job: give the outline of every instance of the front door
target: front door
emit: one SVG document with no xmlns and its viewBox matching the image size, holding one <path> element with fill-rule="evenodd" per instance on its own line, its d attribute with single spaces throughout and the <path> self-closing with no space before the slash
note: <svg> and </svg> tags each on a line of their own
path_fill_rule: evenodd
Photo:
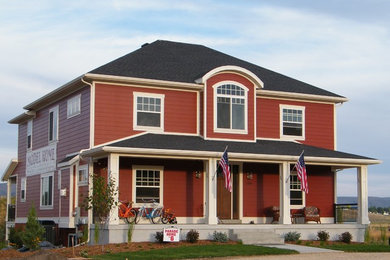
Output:
<svg viewBox="0 0 390 260">
<path fill-rule="evenodd" d="M 231 219 L 239 219 L 239 188 L 238 190 L 239 184 L 239 165 L 232 165 L 231 163 L 230 167 L 232 183 L 232 190 L 231 194 L 225 187 L 224 175 L 221 169 L 218 167 L 217 178 L 217 217 L 222 220 Z"/>
</svg>

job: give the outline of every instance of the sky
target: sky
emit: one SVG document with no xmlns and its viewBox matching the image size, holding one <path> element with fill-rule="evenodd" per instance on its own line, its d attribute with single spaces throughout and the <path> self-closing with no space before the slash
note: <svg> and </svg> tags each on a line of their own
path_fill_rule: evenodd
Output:
<svg viewBox="0 0 390 260">
<path fill-rule="evenodd" d="M 22 113 L 24 106 L 77 77 L 112 60 L 138 49 L 141 45 L 158 39 L 201 44 L 341 95 L 347 97 L 349 101 L 337 107 L 337 150 L 365 156 L 381 160 L 383 164 L 368 166 L 368 196 L 390 197 L 390 100 L 390 0 L 335 0 L 321 1 L 303 0 L 243 1 L 179 0 L 167 1 L 153 0 L 143 1 L 121 0 L 105 1 L 0 0 L 0 175 L 4 172 L 11 159 L 17 156 L 17 125 L 8 125 L 7 121 Z M 338 173 L 338 196 L 357 196 L 356 169 Z"/>
</svg>

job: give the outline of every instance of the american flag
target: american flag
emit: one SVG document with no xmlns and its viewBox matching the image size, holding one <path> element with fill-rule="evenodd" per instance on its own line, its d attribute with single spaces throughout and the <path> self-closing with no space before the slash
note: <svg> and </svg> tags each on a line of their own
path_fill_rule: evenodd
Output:
<svg viewBox="0 0 390 260">
<path fill-rule="evenodd" d="M 226 148 L 219 162 L 219 164 L 222 168 L 224 174 L 225 182 L 225 188 L 230 192 L 232 192 L 231 175 L 229 167 L 229 163 L 228 159 L 227 148 Z"/>
<path fill-rule="evenodd" d="M 304 152 L 302 152 L 296 164 L 295 163 L 295 167 L 297 170 L 297 176 L 301 183 L 301 190 L 306 192 L 305 193 L 307 194 L 309 190 L 308 189 L 308 184 L 307 177 L 306 168 L 304 160 Z"/>
</svg>

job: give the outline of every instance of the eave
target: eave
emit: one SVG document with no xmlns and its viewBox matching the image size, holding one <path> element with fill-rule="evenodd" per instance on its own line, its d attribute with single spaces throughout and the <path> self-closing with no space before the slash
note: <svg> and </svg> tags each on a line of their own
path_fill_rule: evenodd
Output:
<svg viewBox="0 0 390 260">
<path fill-rule="evenodd" d="M 261 89 L 256 90 L 257 97 L 283 98 L 292 99 L 296 99 L 308 101 L 326 102 L 331 103 L 343 103 L 348 101 L 348 99 L 344 97 L 325 96 L 321 95 L 306 94 L 300 93 L 287 92 L 279 91 L 273 91 Z"/>
<path fill-rule="evenodd" d="M 4 181 L 8 181 L 9 177 L 12 175 L 18 164 L 18 160 L 16 159 L 12 159 L 6 169 L 5 172 L 4 172 L 1 180 Z"/>
</svg>

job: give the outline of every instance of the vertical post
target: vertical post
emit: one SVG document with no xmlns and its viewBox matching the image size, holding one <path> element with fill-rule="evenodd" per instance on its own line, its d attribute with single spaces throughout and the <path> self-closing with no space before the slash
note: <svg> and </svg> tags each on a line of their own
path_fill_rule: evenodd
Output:
<svg viewBox="0 0 390 260">
<path fill-rule="evenodd" d="M 279 180 L 280 185 L 279 189 L 280 193 L 279 198 L 280 196 L 280 215 L 279 224 L 291 224 L 290 209 L 290 177 L 289 179 L 290 168 L 289 163 L 285 162 L 283 162 L 283 163 L 279 165 L 279 172 L 280 182 Z"/>
<path fill-rule="evenodd" d="M 368 195 L 367 174 L 367 165 L 363 165 L 357 168 L 358 192 L 358 224 L 369 224 L 368 211 Z"/>
<path fill-rule="evenodd" d="M 216 182 L 217 184 L 216 169 L 216 159 L 212 159 L 214 158 L 208 160 L 208 162 L 206 166 L 207 178 L 207 197 L 206 201 L 207 215 L 206 223 L 209 224 L 218 224 L 217 213 L 217 187 Z"/>
<path fill-rule="evenodd" d="M 115 184 L 114 189 L 118 191 L 119 183 L 119 155 L 117 154 L 110 154 L 108 158 L 108 168 L 107 181 L 109 181 L 109 176 L 113 180 Z M 118 208 L 117 206 L 113 206 L 110 212 L 109 224 L 112 225 L 119 225 Z M 114 201 L 118 201 L 119 195 L 117 191 L 114 197 Z"/>
</svg>

